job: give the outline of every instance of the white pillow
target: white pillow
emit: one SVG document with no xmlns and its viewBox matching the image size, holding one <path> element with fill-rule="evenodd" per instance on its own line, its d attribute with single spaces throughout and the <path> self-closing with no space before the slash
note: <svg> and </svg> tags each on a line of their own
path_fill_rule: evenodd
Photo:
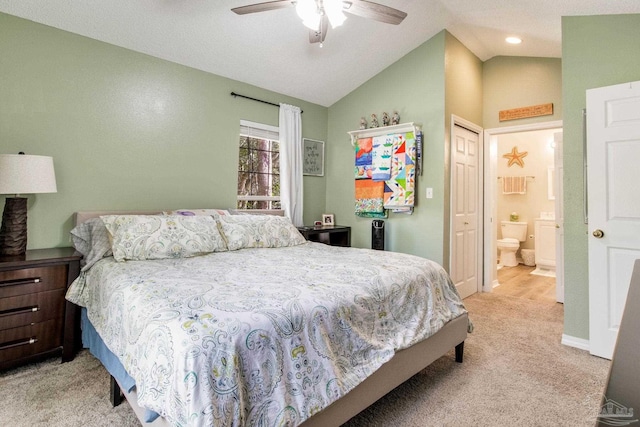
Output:
<svg viewBox="0 0 640 427">
<path fill-rule="evenodd" d="M 112 247 L 114 258 L 118 261 L 175 258 L 182 258 L 195 256 L 213 252 L 227 250 L 223 239 L 219 232 L 216 221 L 210 216 L 190 216 L 174 215 L 158 216 L 136 215 L 109 215 L 100 217 L 112 237 Z"/>
<path fill-rule="evenodd" d="M 235 250 L 243 248 L 270 248 L 292 246 L 303 244 L 307 241 L 287 217 L 270 215 L 231 215 L 229 216 L 221 216 L 217 219 L 221 227 L 222 234 L 226 241 L 229 250 Z"/>
</svg>

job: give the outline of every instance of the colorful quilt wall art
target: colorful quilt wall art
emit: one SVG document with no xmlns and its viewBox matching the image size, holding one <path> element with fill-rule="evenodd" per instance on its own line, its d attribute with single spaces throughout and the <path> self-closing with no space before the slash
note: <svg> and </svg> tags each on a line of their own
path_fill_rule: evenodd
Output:
<svg viewBox="0 0 640 427">
<path fill-rule="evenodd" d="M 355 212 L 357 216 L 373 218 L 386 218 L 388 210 L 403 213 L 412 213 L 415 200 L 415 186 L 417 150 L 415 137 L 413 132 L 377 136 L 372 138 L 361 138 L 356 141 L 355 148 Z"/>
</svg>

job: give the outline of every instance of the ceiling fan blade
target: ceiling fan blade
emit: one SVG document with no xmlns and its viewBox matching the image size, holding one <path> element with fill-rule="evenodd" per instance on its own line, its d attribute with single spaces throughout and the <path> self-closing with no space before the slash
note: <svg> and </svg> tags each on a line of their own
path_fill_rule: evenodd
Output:
<svg viewBox="0 0 640 427">
<path fill-rule="evenodd" d="M 295 3 L 295 1 L 287 0 L 275 0 L 277 1 L 272 1 L 244 6 L 238 7 L 231 9 L 234 13 L 241 15 L 247 14 L 267 11 L 285 8 L 293 6 Z"/>
<path fill-rule="evenodd" d="M 327 31 L 328 31 L 329 23 L 328 16 L 324 15 L 321 21 L 319 30 L 309 30 L 309 42 L 313 44 L 314 43 L 323 43 L 326 37 Z"/>
<path fill-rule="evenodd" d="M 407 13 L 401 11 L 384 5 L 364 0 L 344 1 L 344 11 L 351 14 L 385 23 L 397 25 L 401 23 L 407 15 Z"/>
</svg>

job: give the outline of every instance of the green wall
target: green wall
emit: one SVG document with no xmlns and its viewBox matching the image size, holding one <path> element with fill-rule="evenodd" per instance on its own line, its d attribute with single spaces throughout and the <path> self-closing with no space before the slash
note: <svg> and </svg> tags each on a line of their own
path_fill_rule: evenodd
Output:
<svg viewBox="0 0 640 427">
<path fill-rule="evenodd" d="M 444 152 L 444 187 L 443 192 L 444 196 L 443 215 L 443 264 L 448 271 L 450 261 L 450 231 L 451 223 L 450 219 L 451 213 L 450 195 L 451 171 L 451 114 L 455 115 L 482 127 L 483 71 L 483 63 L 457 39 L 447 31 L 446 35 L 445 64 L 445 112 L 444 121 L 445 137 L 443 146 Z"/>
<path fill-rule="evenodd" d="M 481 120 L 481 62 L 447 32 L 443 31 L 438 34 L 368 81 L 329 108 L 329 133 L 327 164 L 327 212 L 335 213 L 337 223 L 352 226 L 352 245 L 358 247 L 370 247 L 371 229 L 371 220 L 354 216 L 354 180 L 353 173 L 354 155 L 347 131 L 358 129 L 360 116 L 369 119 L 369 114 L 398 111 L 401 117 L 401 123 L 414 122 L 421 124 L 424 131 L 423 174 L 417 178 L 416 207 L 413 215 L 392 214 L 385 222 L 387 249 L 427 257 L 446 266 L 448 262 L 448 218 L 445 214 L 448 204 L 448 162 L 446 146 L 446 112 L 459 112 L 470 120 Z M 470 89 L 466 102 L 445 102 L 445 98 L 455 95 L 447 93 L 447 81 L 456 82 L 464 76 Z M 434 188 L 434 197 L 426 200 L 425 187 Z M 475 68 L 461 72 L 456 66 L 466 67 L 471 64 Z"/>
<path fill-rule="evenodd" d="M 483 62 L 450 33 L 446 32 L 445 71 L 446 75 L 445 88 L 446 86 L 445 100 L 447 131 L 447 136 L 450 131 L 449 127 L 450 115 L 454 114 L 482 127 L 482 105 L 484 89 L 483 84 Z"/>
<path fill-rule="evenodd" d="M 582 339 L 589 339 L 588 228 L 583 219 L 583 132 L 582 109 L 586 108 L 586 90 L 593 88 L 640 80 L 640 14 L 579 17 L 563 17 L 562 22 L 563 50 L 562 73 L 563 114 L 564 174 L 565 260 L 565 334 Z"/>
<path fill-rule="evenodd" d="M 327 211 L 335 214 L 337 223 L 352 226 L 352 247 L 370 247 L 371 231 L 371 219 L 356 217 L 354 213 L 354 153 L 347 131 L 358 129 L 360 116 L 369 119 L 371 113 L 376 113 L 379 117 L 383 111 L 400 113 L 401 123 L 414 122 L 422 124 L 424 135 L 423 163 L 424 169 L 422 176 L 417 177 L 416 209 L 413 215 L 390 214 L 390 218 L 385 221 L 386 249 L 425 256 L 437 261 L 442 261 L 443 148 L 444 134 L 444 67 L 445 33 L 441 32 L 365 83 L 329 108 L 329 145 L 327 163 Z M 434 198 L 428 200 L 421 196 L 426 186 L 434 187 Z"/>
<path fill-rule="evenodd" d="M 324 141 L 327 136 L 327 108 L 70 33 L 0 13 L 0 153 L 25 153 L 53 156 L 59 192 L 29 196 L 28 248 L 68 246 L 73 212 L 80 210 L 125 209 L 161 209 L 235 206 L 239 120 L 243 119 L 274 125 L 278 125 L 278 108 L 230 96 L 231 91 L 266 100 L 297 105 L 303 109 L 303 136 Z M 324 177 L 304 177 L 304 218 L 308 224 L 324 212 L 326 188 Z"/>
<path fill-rule="evenodd" d="M 509 126 L 513 126 L 562 120 L 562 60 L 558 58 L 508 57 L 501 56 L 490 59 L 485 62 L 483 68 L 483 86 L 484 90 L 483 109 L 483 128 L 488 129 Z M 515 108 L 541 104 L 554 103 L 554 115 L 543 116 L 499 122 L 499 111 Z"/>
</svg>

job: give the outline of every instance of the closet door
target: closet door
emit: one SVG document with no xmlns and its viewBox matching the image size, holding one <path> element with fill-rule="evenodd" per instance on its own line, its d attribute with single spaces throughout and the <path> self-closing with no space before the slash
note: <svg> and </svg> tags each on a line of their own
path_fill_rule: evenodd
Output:
<svg viewBox="0 0 640 427">
<path fill-rule="evenodd" d="M 453 128 L 451 157 L 452 155 L 452 183 L 451 188 L 452 208 L 452 221 L 450 274 L 455 285 L 462 298 L 477 292 L 479 280 L 478 267 L 478 254 L 479 234 L 478 219 L 479 137 L 477 133 L 456 125 Z"/>
</svg>

